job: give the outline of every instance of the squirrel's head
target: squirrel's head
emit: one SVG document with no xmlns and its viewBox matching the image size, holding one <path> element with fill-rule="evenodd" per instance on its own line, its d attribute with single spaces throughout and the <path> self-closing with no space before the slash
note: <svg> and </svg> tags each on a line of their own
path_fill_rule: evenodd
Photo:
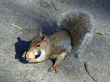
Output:
<svg viewBox="0 0 110 82">
<path fill-rule="evenodd" d="M 44 35 L 45 34 L 40 34 L 37 39 L 38 40 L 34 39 L 33 40 L 30 47 L 28 51 L 24 53 L 23 57 L 29 62 L 40 62 L 45 61 L 48 57 L 49 43 L 48 44 L 49 41 L 48 36 Z"/>
</svg>

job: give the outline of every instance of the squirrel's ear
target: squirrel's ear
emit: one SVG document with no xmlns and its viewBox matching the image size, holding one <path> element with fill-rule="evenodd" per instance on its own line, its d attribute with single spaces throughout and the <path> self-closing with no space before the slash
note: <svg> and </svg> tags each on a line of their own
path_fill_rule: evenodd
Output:
<svg viewBox="0 0 110 82">
<path fill-rule="evenodd" d="M 41 41 L 47 41 L 48 40 L 48 36 L 44 34 L 43 33 L 41 28 L 38 33 L 38 37 L 39 37 Z"/>
<path fill-rule="evenodd" d="M 43 33 L 42 29 L 38 29 L 36 34 L 37 34 L 38 37 L 40 37 L 44 34 Z"/>
<path fill-rule="evenodd" d="M 44 35 L 42 37 L 42 41 L 48 41 L 48 36 Z"/>
<path fill-rule="evenodd" d="M 39 36 L 43 36 L 42 30 L 40 28 L 39 33 L 38 31 Z"/>
</svg>

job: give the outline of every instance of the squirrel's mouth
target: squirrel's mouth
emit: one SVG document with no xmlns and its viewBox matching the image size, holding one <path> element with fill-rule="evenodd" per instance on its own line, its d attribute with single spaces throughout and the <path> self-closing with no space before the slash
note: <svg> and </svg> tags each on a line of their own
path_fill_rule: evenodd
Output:
<svg viewBox="0 0 110 82">
<path fill-rule="evenodd" d="M 30 63 L 33 62 L 40 62 L 46 60 L 46 54 L 45 50 L 34 50 L 32 51 L 28 51 L 24 53 L 22 57 L 27 61 Z"/>
<path fill-rule="evenodd" d="M 40 51 L 42 50 L 36 50 L 33 52 L 27 52 L 29 51 L 25 52 L 24 53 L 22 57 L 29 62 L 36 62 L 33 60 L 35 60 L 40 57 L 42 52 Z"/>
<path fill-rule="evenodd" d="M 38 50 L 36 55 L 35 53 L 35 59 L 39 57 L 40 57 L 41 53 L 40 49 L 39 52 Z"/>
</svg>

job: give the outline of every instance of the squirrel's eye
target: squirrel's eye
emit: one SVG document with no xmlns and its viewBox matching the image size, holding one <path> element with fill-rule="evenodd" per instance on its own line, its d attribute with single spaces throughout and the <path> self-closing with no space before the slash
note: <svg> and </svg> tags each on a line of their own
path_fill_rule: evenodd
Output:
<svg viewBox="0 0 110 82">
<path fill-rule="evenodd" d="M 38 47 L 41 45 L 38 45 L 40 44 L 36 45 Z"/>
</svg>

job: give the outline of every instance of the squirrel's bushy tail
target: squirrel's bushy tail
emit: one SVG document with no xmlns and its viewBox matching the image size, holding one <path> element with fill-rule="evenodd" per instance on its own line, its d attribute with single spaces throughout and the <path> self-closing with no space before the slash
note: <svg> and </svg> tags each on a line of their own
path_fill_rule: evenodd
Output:
<svg viewBox="0 0 110 82">
<path fill-rule="evenodd" d="M 67 31 L 69 34 L 71 39 L 71 43 L 73 47 L 73 49 L 77 49 L 75 50 L 79 49 L 80 45 L 82 44 L 84 43 L 82 43 L 87 33 L 91 32 L 91 30 L 92 26 L 90 21 L 90 17 L 85 13 L 80 12 L 74 13 L 71 12 L 71 13 L 66 14 L 62 20 L 60 22 L 60 27 Z"/>
</svg>

